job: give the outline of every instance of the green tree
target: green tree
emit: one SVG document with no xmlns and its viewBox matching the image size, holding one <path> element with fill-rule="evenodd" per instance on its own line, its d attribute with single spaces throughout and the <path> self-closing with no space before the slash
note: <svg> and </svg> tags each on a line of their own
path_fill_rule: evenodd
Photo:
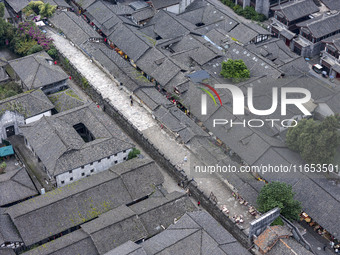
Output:
<svg viewBox="0 0 340 255">
<path fill-rule="evenodd" d="M 49 3 L 45 3 L 45 4 L 39 6 L 39 12 L 40 10 L 39 14 L 43 17 L 51 17 L 55 11 L 57 6 L 55 5 L 50 5 Z"/>
<path fill-rule="evenodd" d="M 37 45 L 37 42 L 33 40 L 29 39 L 26 39 L 22 40 L 22 38 L 18 38 L 18 40 L 15 40 L 14 45 L 14 52 L 22 56 L 26 56 L 31 48 L 36 45 Z"/>
<path fill-rule="evenodd" d="M 223 77 L 230 79 L 235 82 L 239 82 L 242 80 L 250 77 L 250 73 L 248 69 L 243 60 L 236 60 L 228 59 L 228 61 L 223 61 L 222 64 L 222 69 L 220 73 Z"/>
<path fill-rule="evenodd" d="M 301 157 L 307 162 L 311 164 L 329 164 L 333 162 L 334 157 L 336 150 L 340 143 L 340 139 L 338 130 L 340 127 L 340 118 L 337 114 L 337 116 L 330 116 L 326 118 L 321 122 L 317 122 L 312 119 L 300 121 L 296 127 L 289 128 L 286 138 L 286 143 L 289 148 L 300 153 Z"/>
<path fill-rule="evenodd" d="M 51 56 L 49 57 L 52 57 L 53 59 L 57 59 L 58 55 L 58 53 L 56 49 L 55 48 L 51 48 L 51 49 L 46 52 Z"/>
<path fill-rule="evenodd" d="M 272 182 L 267 184 L 262 188 L 256 201 L 258 206 L 259 211 L 264 213 L 278 206 L 281 210 L 281 214 L 285 217 L 290 220 L 297 220 L 299 215 L 301 211 L 301 206 L 300 202 L 294 199 L 294 194 L 295 194 L 292 190 L 292 186 L 285 183 L 277 182 Z"/>
<path fill-rule="evenodd" d="M 128 160 L 129 160 L 136 157 L 140 154 L 140 150 L 139 150 L 135 148 L 133 148 L 132 151 L 131 150 L 128 156 Z"/>
<path fill-rule="evenodd" d="M 0 47 L 6 45 L 7 41 L 9 43 L 13 38 L 15 33 L 15 29 L 13 25 L 5 21 L 4 19 L 0 18 Z"/>
<path fill-rule="evenodd" d="M 57 6 L 55 5 L 51 5 L 48 3 L 44 3 L 41 1 L 31 1 L 23 10 L 26 16 L 33 15 L 40 15 L 43 17 L 48 17 L 52 16 L 55 11 Z"/>
<path fill-rule="evenodd" d="M 39 52 L 43 50 L 43 47 L 40 45 L 35 45 L 27 51 L 27 55 L 33 54 Z"/>
<path fill-rule="evenodd" d="M 4 16 L 5 11 L 5 7 L 4 3 L 0 3 L 0 18 L 3 18 Z"/>
</svg>

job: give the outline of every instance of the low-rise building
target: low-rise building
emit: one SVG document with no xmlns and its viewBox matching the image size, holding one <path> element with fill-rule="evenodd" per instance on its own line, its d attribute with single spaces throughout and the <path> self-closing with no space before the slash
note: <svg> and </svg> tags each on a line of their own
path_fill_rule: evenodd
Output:
<svg viewBox="0 0 340 255">
<path fill-rule="evenodd" d="M 168 254 L 183 254 L 187 255 L 202 254 L 226 255 L 237 254 L 247 255 L 250 254 L 242 245 L 209 214 L 204 211 L 197 211 L 187 213 L 167 229 L 142 243 L 138 245 L 130 241 L 123 244 L 105 254 L 106 255 L 121 255 L 136 254 L 145 255 Z"/>
<path fill-rule="evenodd" d="M 104 113 L 93 104 L 87 104 L 49 117 L 45 117 L 32 124 L 20 127 L 25 138 L 26 145 L 42 163 L 47 174 L 56 183 L 58 187 L 63 186 L 90 175 L 107 170 L 112 166 L 127 160 L 129 153 L 134 146 L 131 141 L 116 124 Z"/>
<path fill-rule="evenodd" d="M 26 255 L 48 255 L 52 254 L 57 255 L 71 254 L 75 252 L 85 255 L 94 255 L 103 254 L 123 244 L 128 241 L 133 242 L 140 242 L 161 232 L 180 218 L 187 212 L 193 211 L 195 208 L 187 195 L 179 192 L 173 192 L 164 196 L 153 196 L 130 206 L 122 205 L 103 214 L 99 215 L 99 217 L 91 221 L 82 224 L 79 229 L 57 239 L 24 253 Z"/>
<path fill-rule="evenodd" d="M 304 57 L 311 57 L 320 54 L 322 47 L 322 41 L 336 34 L 340 33 L 340 13 L 331 14 L 325 13 L 318 17 L 296 24 L 300 31 L 298 37 L 295 39 L 293 41 L 292 49 L 298 54 Z"/>
<path fill-rule="evenodd" d="M 285 42 L 287 46 L 289 46 L 295 34 L 299 32 L 299 30 L 296 24 L 306 20 L 310 19 L 309 16 L 314 13 L 319 11 L 319 9 L 312 0 L 303 0 L 301 1 L 291 1 L 287 3 L 273 7 L 271 11 L 274 11 L 274 16 L 271 21 L 271 31 L 274 36 L 282 38 Z"/>
<path fill-rule="evenodd" d="M 0 175 L 0 195 L 1 193 L 0 202 L 0 207 L 4 206 L 8 206 L 19 202 L 34 196 L 38 194 L 36 189 L 25 168 L 20 166 L 18 169 L 10 171 Z"/>
<path fill-rule="evenodd" d="M 254 240 L 255 250 L 260 254 L 276 255 L 277 254 L 286 254 L 307 255 L 312 255 L 313 253 L 308 250 L 293 238 L 293 234 L 290 229 L 286 226 L 281 226 L 270 226 L 261 234 Z"/>
<path fill-rule="evenodd" d="M 53 93 L 67 88 L 68 86 L 67 81 L 69 76 L 64 72 L 60 66 L 54 64 L 53 59 L 44 51 L 37 53 L 13 60 L 9 61 L 9 68 L 12 69 L 10 73 L 13 73 L 13 79 L 22 81 L 21 82 L 22 89 L 29 90 L 40 88 L 47 94 Z"/>
<path fill-rule="evenodd" d="M 321 64 L 325 70 L 326 70 L 329 75 L 329 76 L 333 76 L 335 78 L 340 78 L 340 34 L 333 36 L 323 40 L 322 42 L 325 44 L 325 47 L 323 51 L 322 50 Z"/>
<path fill-rule="evenodd" d="M 152 6 L 157 10 L 164 10 L 177 14 L 182 13 L 185 9 L 188 6 L 193 2 L 195 1 L 193 0 L 151 0 Z"/>
<path fill-rule="evenodd" d="M 84 229 L 94 237 L 96 225 L 98 230 L 115 224 L 118 219 L 103 215 L 113 209 L 124 205 L 128 206 L 132 204 L 147 198 L 156 193 L 160 195 L 157 188 L 165 181 L 156 163 L 149 159 L 134 159 L 117 166 L 113 167 L 109 170 L 78 181 L 64 187 L 59 188 L 10 207 L 4 212 L 10 216 L 10 218 L 16 227 L 14 229 L 18 231 L 26 247 L 29 247 L 40 242 L 45 243 L 63 235 L 73 232 L 81 227 L 80 225 L 88 223 Z M 120 217 L 124 218 L 128 216 L 123 213 Z M 91 223 L 92 220 L 97 221 L 97 224 Z"/>
<path fill-rule="evenodd" d="M 31 123 L 38 120 L 44 116 L 51 116 L 51 111 L 54 107 L 54 106 L 40 89 L 34 90 L 11 97 L 0 101 L 0 139 L 6 139 L 11 136 L 21 134 L 21 131 L 19 130 L 19 126 Z"/>
<path fill-rule="evenodd" d="M 0 254 L 3 255 L 10 255 L 15 254 L 13 249 L 18 248 L 23 245 L 23 241 L 10 218 L 9 215 L 4 213 L 2 208 L 0 208 Z"/>
</svg>

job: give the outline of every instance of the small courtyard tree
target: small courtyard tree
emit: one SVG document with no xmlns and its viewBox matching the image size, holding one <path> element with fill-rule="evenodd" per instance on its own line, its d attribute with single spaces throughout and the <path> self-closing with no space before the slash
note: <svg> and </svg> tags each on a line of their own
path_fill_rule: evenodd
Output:
<svg viewBox="0 0 340 255">
<path fill-rule="evenodd" d="M 41 17 L 48 17 L 52 16 L 55 11 L 57 6 L 56 5 L 52 5 L 48 3 L 45 3 L 41 1 L 31 1 L 23 10 L 26 16 L 33 15 L 41 15 Z"/>
<path fill-rule="evenodd" d="M 299 215 L 301 211 L 301 206 L 300 202 L 294 199 L 294 193 L 292 190 L 292 186 L 285 183 L 277 182 L 272 182 L 265 185 L 261 190 L 257 199 L 257 203 L 259 211 L 264 213 L 278 206 L 281 210 L 281 214 L 285 217 L 290 220 L 297 220 Z"/>
<path fill-rule="evenodd" d="M 239 82 L 244 79 L 246 79 L 250 77 L 250 73 L 248 69 L 243 60 L 239 59 L 240 60 L 236 60 L 228 59 L 227 61 L 223 61 L 222 64 L 222 68 L 220 74 L 224 77 L 230 79 L 231 79 L 235 82 Z"/>
<path fill-rule="evenodd" d="M 311 164 L 329 164 L 333 161 L 336 151 L 337 147 L 339 146 L 340 140 L 339 133 L 338 129 L 340 128 L 340 116 L 329 116 L 321 122 L 317 122 L 312 119 L 300 121 L 296 127 L 289 128 L 286 138 L 286 143 L 289 148 L 300 153 L 302 158 L 307 162 Z"/>
</svg>

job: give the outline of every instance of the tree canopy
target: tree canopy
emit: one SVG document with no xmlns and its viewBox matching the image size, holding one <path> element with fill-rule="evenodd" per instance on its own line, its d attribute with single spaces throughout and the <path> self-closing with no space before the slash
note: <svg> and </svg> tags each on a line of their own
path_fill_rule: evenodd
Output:
<svg viewBox="0 0 340 255">
<path fill-rule="evenodd" d="M 292 186 L 288 184 L 279 182 L 272 182 L 265 185 L 261 190 L 257 199 L 257 203 L 259 211 L 264 213 L 278 206 L 281 210 L 281 214 L 285 217 L 290 220 L 297 220 L 299 215 L 301 211 L 301 206 L 300 202 L 294 199 L 294 193 L 292 190 Z"/>
<path fill-rule="evenodd" d="M 321 122 L 317 122 L 312 119 L 300 121 L 296 127 L 289 128 L 286 138 L 286 143 L 289 148 L 300 153 L 301 157 L 307 162 L 311 164 L 328 164 L 332 163 L 336 152 L 336 150 L 340 143 L 339 131 L 338 130 L 340 127 L 340 118 L 337 114 L 337 116 L 330 116 L 326 118 Z"/>
<path fill-rule="evenodd" d="M 0 18 L 3 18 L 4 16 L 5 7 L 4 3 L 1 2 L 0 5 Z"/>
<path fill-rule="evenodd" d="M 223 61 L 222 64 L 222 69 L 220 73 L 223 77 L 230 79 L 231 79 L 235 82 L 239 82 L 242 80 L 250 77 L 250 73 L 248 69 L 243 60 L 239 59 L 240 60 L 236 60 L 228 59 L 227 61 Z"/>
<path fill-rule="evenodd" d="M 51 5 L 48 3 L 44 3 L 41 1 L 31 1 L 23 10 L 26 16 L 33 15 L 39 15 L 42 17 L 48 17 L 52 16 L 55 11 L 57 6 L 53 5 Z"/>
</svg>

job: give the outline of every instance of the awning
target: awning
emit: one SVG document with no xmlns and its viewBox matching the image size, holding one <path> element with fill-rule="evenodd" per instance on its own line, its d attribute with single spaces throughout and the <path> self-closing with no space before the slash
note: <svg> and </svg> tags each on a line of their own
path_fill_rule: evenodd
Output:
<svg viewBox="0 0 340 255">
<path fill-rule="evenodd" d="M 9 155 L 13 155 L 14 153 L 12 145 L 4 147 L 2 147 L 0 149 L 0 157 L 8 156 Z"/>
</svg>

